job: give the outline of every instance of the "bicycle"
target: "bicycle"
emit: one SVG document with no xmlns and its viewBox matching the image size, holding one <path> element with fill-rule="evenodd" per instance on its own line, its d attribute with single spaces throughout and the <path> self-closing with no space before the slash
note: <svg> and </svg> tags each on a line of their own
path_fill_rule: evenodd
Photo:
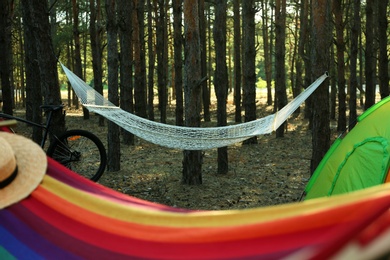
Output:
<svg viewBox="0 0 390 260">
<path fill-rule="evenodd" d="M 40 124 L 18 117 L 9 115 L 4 113 L 0 113 L 0 118 L 15 120 L 25 123 L 34 127 L 40 127 L 43 131 L 43 137 L 40 146 L 44 148 L 49 133 L 53 136 L 53 140 L 50 144 L 46 152 L 46 154 L 66 167 L 87 178 L 93 181 L 98 181 L 104 172 L 107 162 L 107 157 L 105 148 L 103 144 L 97 136 L 85 130 L 78 129 L 72 130 L 68 130 L 57 136 L 50 131 L 52 117 L 52 113 L 63 108 L 63 105 L 44 105 L 40 107 L 47 115 L 47 119 L 45 124 Z"/>
</svg>

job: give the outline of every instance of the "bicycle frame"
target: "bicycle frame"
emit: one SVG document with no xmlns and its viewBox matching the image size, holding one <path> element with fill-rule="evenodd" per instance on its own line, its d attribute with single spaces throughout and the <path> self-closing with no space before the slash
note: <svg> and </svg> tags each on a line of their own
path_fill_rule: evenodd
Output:
<svg viewBox="0 0 390 260">
<path fill-rule="evenodd" d="M 32 126 L 38 127 L 43 129 L 43 135 L 40 146 L 43 148 L 44 148 L 47 138 L 48 135 L 50 131 L 49 130 L 52 114 L 53 111 L 48 111 L 48 114 L 46 124 L 39 124 L 22 118 L 10 115 L 4 113 L 0 113 L 0 117 L 3 118 L 10 119 L 14 119 L 21 122 L 25 123 Z"/>
<path fill-rule="evenodd" d="M 50 131 L 51 123 L 53 112 L 62 109 L 63 105 L 45 105 L 40 107 L 46 114 L 47 119 L 45 123 L 36 123 L 23 118 L 3 113 L 0 113 L 0 118 L 8 119 L 21 122 L 33 127 L 39 127 L 43 132 L 43 136 L 40 145 L 43 150 L 49 134 L 52 134 L 53 139 L 47 149 L 46 154 L 66 167 L 76 170 L 80 174 L 88 178 L 93 181 L 98 181 L 105 169 L 107 161 L 107 157 L 104 146 L 98 137 L 87 131 L 79 129 L 67 130 L 58 136 Z M 91 167 L 96 170 L 91 173 Z M 90 156 L 93 156 L 92 159 L 86 159 Z M 84 149 L 86 144 L 88 148 Z M 9 126 L 8 129 L 12 130 Z M 81 154 L 87 155 L 86 157 Z"/>
</svg>

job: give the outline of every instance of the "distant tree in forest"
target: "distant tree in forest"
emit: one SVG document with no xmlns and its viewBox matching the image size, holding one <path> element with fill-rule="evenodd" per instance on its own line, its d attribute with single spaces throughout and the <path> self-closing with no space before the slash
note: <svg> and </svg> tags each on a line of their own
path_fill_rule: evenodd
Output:
<svg viewBox="0 0 390 260">
<path fill-rule="evenodd" d="M 378 31 L 379 59 L 378 65 L 379 73 L 379 84 L 380 94 L 382 99 L 389 96 L 389 63 L 388 44 L 389 46 L 388 39 L 388 22 L 389 24 L 388 16 L 388 12 L 389 0 L 378 0 L 377 19 Z"/>
<path fill-rule="evenodd" d="M 134 54 L 133 58 L 134 66 L 134 110 L 137 115 L 144 118 L 147 118 L 146 78 L 145 44 L 144 19 L 144 0 L 133 0 L 133 21 L 132 25 L 133 33 L 133 42 Z"/>
<path fill-rule="evenodd" d="M 73 32 L 74 50 L 73 54 L 74 60 L 74 69 L 73 69 L 75 74 L 82 79 L 85 80 L 83 74 L 82 70 L 81 49 L 80 35 L 79 24 L 79 5 L 76 0 L 72 0 L 73 22 Z M 85 108 L 83 106 L 83 115 L 84 119 L 89 119 L 89 111 Z M 77 99 L 75 103 L 76 109 L 77 109 L 79 105 L 79 103 Z"/>
<path fill-rule="evenodd" d="M 155 47 L 155 41 L 156 35 L 154 34 L 154 30 L 156 22 L 156 12 L 153 3 L 156 1 L 147 0 L 147 38 L 148 60 L 148 65 L 147 88 L 147 111 L 148 119 L 153 121 L 155 120 L 154 107 L 154 94 L 155 76 L 154 78 L 155 72 L 155 62 L 156 56 Z"/>
<path fill-rule="evenodd" d="M 240 0 L 234 0 L 233 5 L 234 3 L 234 93 L 235 115 L 235 122 L 239 123 L 242 121 L 241 110 L 241 88 L 242 84 L 241 76 L 242 78 L 241 63 L 241 23 Z"/>
<path fill-rule="evenodd" d="M 199 27 L 198 0 L 187 0 L 183 2 L 184 22 L 184 33 L 185 43 L 184 47 L 185 51 L 184 76 L 185 114 L 185 126 L 200 127 L 201 96 L 201 69 L 199 65 L 201 60 L 200 49 L 200 36 Z M 194 185 L 202 183 L 202 155 L 201 151 L 193 151 L 185 150 L 183 153 L 183 166 L 182 183 Z"/>
<path fill-rule="evenodd" d="M 105 0 L 105 8 L 107 15 L 106 28 L 107 26 L 107 55 L 108 77 L 108 97 L 109 101 L 115 105 L 119 106 L 118 84 L 118 68 L 119 64 L 118 57 L 118 41 L 117 10 L 117 4 L 116 0 Z M 107 166 L 107 171 L 120 171 L 120 134 L 119 127 L 113 122 L 109 121 L 108 124 L 107 138 L 108 142 L 107 159 L 108 157 Z"/>
<path fill-rule="evenodd" d="M 313 81 L 327 71 L 328 71 L 330 62 L 330 47 L 332 43 L 331 24 L 331 0 L 313 0 L 311 8 L 312 17 L 311 36 L 312 45 L 311 58 L 311 63 L 312 69 L 311 73 Z M 312 150 L 311 173 L 315 170 L 330 146 L 330 124 L 329 93 L 329 80 L 325 80 L 319 88 L 313 93 L 312 114 Z"/>
<path fill-rule="evenodd" d="M 255 61 L 256 54 L 255 37 L 255 15 L 256 11 L 254 5 L 254 0 L 246 0 L 242 2 L 242 19 L 243 35 L 242 44 L 243 52 L 242 50 L 243 59 L 242 65 L 243 73 L 243 104 L 245 111 L 245 123 L 256 119 L 256 84 Z M 251 138 L 244 141 L 244 144 L 257 144 L 257 136 Z"/>
<path fill-rule="evenodd" d="M 216 65 L 214 79 L 214 86 L 216 94 L 217 100 L 217 126 L 227 126 L 227 114 L 226 107 L 228 87 L 228 79 L 226 59 L 226 38 L 227 4 L 225 0 L 216 0 L 215 4 L 215 20 L 213 30 L 215 46 L 216 58 Z M 227 147 L 218 148 L 218 174 L 226 174 L 228 171 L 228 156 Z"/>
<path fill-rule="evenodd" d="M 159 102 L 158 105 L 160 113 L 160 122 L 166 123 L 167 115 L 166 116 L 167 111 L 168 99 L 167 79 L 168 47 L 167 38 L 168 40 L 167 31 L 167 22 L 165 6 L 165 0 L 158 0 L 158 15 L 156 27 L 156 43 L 157 65 L 157 69 L 158 83 L 157 81 L 158 89 L 158 98 Z"/>
<path fill-rule="evenodd" d="M 337 50 L 337 81 L 338 89 L 337 88 L 338 95 L 338 115 L 337 130 L 341 132 L 345 131 L 347 123 L 346 116 L 346 95 L 345 64 L 345 59 L 344 61 L 345 51 L 344 31 L 345 23 L 343 17 L 342 0 L 333 0 L 333 11 L 335 19 L 336 40 L 335 42 Z"/>
<path fill-rule="evenodd" d="M 374 7 L 377 1 L 373 0 L 366 4 L 365 12 L 366 10 L 366 30 L 365 35 L 366 39 L 365 50 L 365 71 L 366 87 L 365 91 L 366 97 L 364 108 L 366 110 L 370 107 L 375 103 L 375 97 L 376 83 L 375 79 L 376 61 L 376 55 L 374 51 L 375 46 L 374 23 L 375 25 L 374 18 Z"/>
<path fill-rule="evenodd" d="M 134 113 L 133 102 L 133 60 L 132 29 L 132 1 L 124 0 L 118 0 L 118 16 L 120 47 L 120 105 L 122 109 L 131 113 Z M 123 140 L 124 144 L 129 145 L 134 145 L 135 139 L 134 135 L 127 131 L 123 130 L 122 132 Z"/>
<path fill-rule="evenodd" d="M 353 128 L 356 123 L 357 113 L 356 105 L 357 99 L 358 78 L 357 71 L 358 49 L 358 43 L 360 31 L 360 0 L 353 0 L 353 16 L 351 29 L 350 52 L 351 50 L 350 65 L 350 75 L 349 96 L 350 94 L 349 101 L 349 129 Z"/>
<path fill-rule="evenodd" d="M 265 75 L 266 79 L 267 89 L 267 105 L 272 105 L 273 100 L 272 95 L 272 57 L 270 39 L 271 34 L 269 28 L 269 13 L 268 4 L 266 0 L 262 0 L 261 2 L 262 18 L 262 33 L 263 39 L 264 59 Z"/>
<path fill-rule="evenodd" d="M 175 84 L 174 82 L 176 97 L 175 115 L 176 121 L 176 125 L 182 126 L 184 124 L 183 89 L 183 56 L 182 51 L 183 53 L 182 18 L 183 11 L 182 8 L 182 0 L 173 0 L 173 5 L 174 27 L 174 64 Z"/>
<path fill-rule="evenodd" d="M 7 0 L 0 0 L 1 7 L 0 14 L 0 75 L 0 79 L 2 90 L 1 102 L 3 102 L 2 110 L 6 113 L 12 115 L 13 113 L 13 96 L 12 92 L 13 90 L 11 78 L 12 72 L 12 33 L 11 35 L 12 27 L 12 20 L 14 5 L 13 1 Z"/>
<path fill-rule="evenodd" d="M 207 65 L 207 49 L 211 50 L 211 46 L 207 46 L 206 36 L 207 32 L 206 25 L 205 4 L 206 0 L 199 0 L 199 7 L 198 11 L 199 19 L 200 44 L 201 50 L 200 48 L 201 62 L 201 71 L 202 83 L 201 81 L 202 88 L 202 92 L 203 114 L 203 118 L 205 122 L 211 122 L 210 107 L 210 90 L 207 79 L 207 74 L 208 70 Z M 209 42 L 211 38 L 211 33 L 208 33 Z M 210 9 L 210 3 L 207 8 Z M 208 57 L 210 63 L 211 57 Z M 210 20 L 209 23 L 210 26 Z"/>
<path fill-rule="evenodd" d="M 286 82 L 285 56 L 286 52 L 285 42 L 286 36 L 286 0 L 276 0 L 275 11 L 275 98 L 276 106 L 278 110 L 282 109 L 287 103 Z M 276 137 L 284 137 L 285 125 L 286 123 L 283 123 L 276 131 Z"/>
<path fill-rule="evenodd" d="M 308 4 L 308 0 L 299 1 L 299 6 L 300 14 L 299 23 L 300 25 L 299 30 L 298 45 L 296 65 L 296 84 L 295 84 L 297 89 L 302 89 L 306 87 L 304 81 L 305 63 L 307 63 L 308 58 L 305 51 L 306 50 L 308 35 L 308 26 L 309 28 L 308 19 L 308 13 L 309 9 Z"/>
<path fill-rule="evenodd" d="M 90 37 L 91 53 L 93 73 L 93 87 L 99 94 L 103 94 L 103 84 L 102 80 L 103 76 L 102 60 L 102 56 L 103 49 L 102 45 L 103 31 L 103 27 L 101 24 L 102 19 L 101 2 L 100 0 L 89 0 L 90 18 L 90 28 L 89 26 Z M 104 120 L 101 115 L 99 118 L 99 126 L 104 126 Z"/>
</svg>

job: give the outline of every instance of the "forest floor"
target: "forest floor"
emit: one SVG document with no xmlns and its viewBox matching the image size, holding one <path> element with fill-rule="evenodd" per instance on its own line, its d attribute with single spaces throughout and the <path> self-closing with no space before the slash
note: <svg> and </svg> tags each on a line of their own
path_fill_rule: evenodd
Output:
<svg viewBox="0 0 390 260">
<path fill-rule="evenodd" d="M 183 154 L 181 150 L 171 149 L 152 144 L 137 137 L 135 146 L 127 146 L 121 143 L 121 170 L 117 172 L 105 172 L 98 183 L 120 192 L 146 200 L 182 208 L 209 210 L 251 208 L 299 201 L 307 183 L 310 177 L 310 164 L 312 149 L 311 132 L 308 128 L 308 122 L 301 113 L 298 117 L 288 119 L 287 130 L 283 138 L 276 138 L 275 133 L 267 135 L 258 136 L 258 144 L 248 145 L 236 144 L 228 147 L 229 171 L 226 175 L 217 174 L 217 149 L 203 151 L 202 179 L 204 184 L 191 186 L 181 184 Z M 66 108 L 66 124 L 68 129 L 84 129 L 92 132 L 98 136 L 107 147 L 107 127 L 98 127 L 98 117 L 92 114 L 89 120 L 83 119 L 81 110 Z M 265 96 L 259 93 L 257 102 L 258 106 L 257 116 L 262 117 L 272 113 L 272 106 L 266 106 Z M 233 121 L 234 110 L 230 94 L 228 103 L 229 119 Z M 215 122 L 215 107 L 212 106 L 212 121 Z M 167 117 L 173 118 L 173 105 Z M 332 141 L 337 134 L 332 128 Z M 17 110 L 15 114 L 21 116 L 22 110 Z M 24 131 L 21 123 L 17 130 Z"/>
</svg>

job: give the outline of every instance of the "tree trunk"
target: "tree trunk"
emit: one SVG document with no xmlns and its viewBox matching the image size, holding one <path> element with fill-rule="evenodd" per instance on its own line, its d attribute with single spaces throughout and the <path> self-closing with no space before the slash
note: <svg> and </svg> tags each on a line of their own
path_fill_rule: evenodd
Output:
<svg viewBox="0 0 390 260">
<path fill-rule="evenodd" d="M 76 0 L 72 0 L 73 22 L 73 37 L 75 45 L 74 54 L 74 71 L 77 76 L 85 80 L 83 76 L 82 70 L 81 51 L 80 39 L 79 22 L 79 6 Z M 85 119 L 89 119 L 89 111 L 85 108 L 83 106 L 83 118 Z M 78 108 L 79 104 L 78 100 L 76 103 L 76 108 Z"/>
<path fill-rule="evenodd" d="M 173 0 L 174 29 L 174 61 L 175 81 L 176 103 L 176 108 L 175 112 L 176 118 L 176 125 L 180 126 L 184 125 L 184 121 L 183 114 L 184 114 L 183 107 L 183 76 L 182 72 L 183 68 L 183 62 L 182 55 L 183 49 L 182 26 L 182 1 L 177 0 Z"/>
<path fill-rule="evenodd" d="M 117 29 L 116 0 L 105 0 L 105 6 L 107 17 L 106 25 L 107 27 L 107 55 L 108 77 L 108 97 L 109 101 L 115 105 L 119 106 L 118 86 L 118 50 L 117 35 L 118 27 Z M 120 133 L 119 128 L 114 122 L 108 121 L 108 131 L 107 135 L 108 145 L 108 153 L 107 170 L 113 172 L 120 170 Z"/>
<path fill-rule="evenodd" d="M 346 89 L 345 70 L 345 65 L 344 56 L 345 52 L 344 31 L 344 25 L 342 7 L 342 0 L 333 0 L 333 11 L 335 19 L 336 36 L 337 56 L 337 68 L 338 102 L 338 120 L 337 131 L 341 132 L 345 131 L 347 122 L 346 117 L 346 94 L 345 87 Z"/>
<path fill-rule="evenodd" d="M 293 35 L 295 44 L 294 44 L 290 45 L 290 50 L 288 50 L 292 53 L 290 54 L 291 60 L 290 64 L 291 68 L 290 77 L 291 86 L 293 94 L 293 98 L 296 98 L 301 92 L 301 86 L 296 84 L 297 83 L 296 79 L 298 76 L 296 73 L 296 63 L 298 59 L 298 44 L 296 44 L 298 42 L 299 32 L 299 28 L 297 25 L 296 27 L 293 31 Z M 297 5 L 294 10 L 294 22 L 295 24 L 299 24 L 299 8 Z M 299 115 L 300 113 L 300 108 L 298 107 L 294 112 L 295 117 Z"/>
<path fill-rule="evenodd" d="M 353 15 L 351 33 L 351 45 L 350 49 L 351 53 L 350 62 L 350 86 L 349 91 L 350 95 L 349 102 L 349 129 L 352 129 L 356 123 L 357 115 L 356 102 L 357 104 L 357 95 L 358 81 L 357 70 L 358 48 L 358 43 L 360 31 L 360 0 L 353 0 Z"/>
<path fill-rule="evenodd" d="M 155 80 L 154 82 L 155 68 L 155 49 L 154 45 L 155 35 L 153 31 L 154 29 L 153 25 L 155 25 L 156 23 L 153 24 L 153 13 L 156 11 L 151 0 L 147 0 L 148 12 L 147 10 L 148 28 L 148 36 L 147 40 L 148 50 L 148 79 L 147 83 L 148 87 L 147 104 L 148 107 L 147 112 L 149 120 L 155 121 L 154 108 L 154 88 Z"/>
<path fill-rule="evenodd" d="M 337 92 L 338 94 L 337 87 L 337 77 L 332 77 L 330 80 L 330 119 L 332 120 L 336 120 L 336 109 L 338 108 L 337 101 Z M 336 62 L 335 60 L 334 62 L 335 52 L 335 46 L 333 43 L 331 46 L 331 61 L 329 71 L 330 75 L 337 75 Z"/>
<path fill-rule="evenodd" d="M 132 57 L 133 59 L 132 50 L 132 1 L 124 0 L 118 0 L 118 15 L 120 35 L 120 48 L 121 52 L 120 59 L 120 101 L 121 99 L 120 105 L 123 110 L 133 113 L 133 83 L 132 78 L 133 74 Z M 122 129 L 123 140 L 124 144 L 129 145 L 134 145 L 134 135 L 126 130 Z"/>
<path fill-rule="evenodd" d="M 312 81 L 313 81 L 329 69 L 330 59 L 330 49 L 332 37 L 330 28 L 331 26 L 331 0 L 312 0 L 312 50 L 311 54 L 312 76 Z M 328 88 L 329 84 L 329 80 L 325 80 L 323 84 L 316 91 L 313 95 L 312 112 L 312 151 L 311 172 L 313 173 L 329 148 L 330 144 L 329 97 L 329 92 Z"/>
<path fill-rule="evenodd" d="M 20 39 L 18 44 L 19 46 L 20 54 L 18 59 L 18 63 L 22 65 L 25 60 L 25 52 L 23 40 L 23 30 L 21 29 L 22 27 L 22 16 L 20 15 L 17 20 L 18 20 L 18 28 L 20 28 L 20 30 L 18 30 L 18 35 L 19 39 Z M 26 100 L 25 91 L 26 93 L 25 86 L 26 86 L 25 81 L 25 66 L 20 66 L 19 76 L 20 80 L 20 89 L 21 93 L 22 105 L 24 107 L 26 107 Z"/>
<path fill-rule="evenodd" d="M 12 27 L 12 22 L 11 24 L 13 13 L 13 1 L 7 0 L 1 0 L 0 21 L 0 75 L 2 94 L 2 99 L 3 105 L 2 109 L 4 113 L 12 115 L 13 113 L 13 101 L 14 97 L 13 92 L 11 79 L 12 69 L 12 33 L 11 35 Z"/>
<path fill-rule="evenodd" d="M 216 59 L 216 66 L 214 78 L 214 84 L 216 93 L 217 101 L 217 126 L 227 126 L 227 113 L 226 109 L 228 80 L 227 68 L 226 59 L 226 19 L 227 4 L 225 0 L 216 0 L 215 13 L 215 20 L 213 30 L 215 46 Z M 218 174 L 226 174 L 228 171 L 228 158 L 227 147 L 218 148 Z"/>
<path fill-rule="evenodd" d="M 358 53 L 360 62 L 359 63 L 359 84 L 361 89 L 360 92 L 360 105 L 363 106 L 364 106 L 365 89 L 363 89 L 364 76 L 365 72 L 364 70 L 363 53 L 364 46 L 363 41 L 363 31 L 360 25 L 359 42 L 359 51 Z M 363 96 L 364 94 L 364 98 Z"/>
<path fill-rule="evenodd" d="M 92 63 L 93 71 L 93 86 L 96 91 L 102 95 L 103 95 L 103 91 L 102 74 L 103 74 L 102 67 L 102 36 L 101 19 L 100 0 L 93 0 L 89 0 L 90 14 L 90 29 L 89 27 L 91 46 Z M 99 126 L 104 126 L 104 117 L 99 116 Z"/>
<path fill-rule="evenodd" d="M 24 47 L 25 51 L 26 77 L 26 119 L 34 122 L 38 124 L 42 123 L 42 113 L 40 107 L 43 102 L 42 92 L 41 90 L 39 69 L 37 57 L 37 49 L 35 40 L 32 29 L 32 16 L 31 11 L 28 5 L 27 1 L 22 1 L 22 11 L 24 27 Z M 41 129 L 33 127 L 32 140 L 40 145 L 42 138 L 42 133 Z"/>
<path fill-rule="evenodd" d="M 252 121 L 256 119 L 256 85 L 255 62 L 256 51 L 255 40 L 255 15 L 254 0 L 246 0 L 242 2 L 243 36 L 243 87 L 243 103 L 245 110 L 245 122 Z M 244 141 L 244 144 L 257 144 L 257 136 L 251 138 Z"/>
<path fill-rule="evenodd" d="M 66 66 L 73 69 L 73 57 L 72 52 L 73 54 L 73 50 L 72 46 L 73 46 L 72 40 L 67 40 L 66 43 L 66 56 L 67 62 Z M 74 96 L 74 92 L 71 85 L 69 81 L 67 83 L 67 99 L 68 105 L 70 108 L 73 104 L 72 96 Z M 71 26 L 72 22 L 70 20 L 71 15 L 69 14 L 68 9 L 65 13 L 65 23 L 67 26 Z"/>
<path fill-rule="evenodd" d="M 272 105 L 273 100 L 272 95 L 272 55 L 270 52 L 269 32 L 268 15 L 268 6 L 267 1 L 263 0 L 261 1 L 262 9 L 262 29 L 264 54 L 265 72 L 267 91 L 267 105 Z"/>
<path fill-rule="evenodd" d="M 133 0 L 133 35 L 134 57 L 134 72 L 135 70 L 134 79 L 134 98 L 135 102 L 134 107 L 135 112 L 139 117 L 147 118 L 146 90 L 145 73 L 145 60 L 144 27 L 144 21 L 143 19 L 144 15 L 143 10 L 144 0 Z"/>
<path fill-rule="evenodd" d="M 275 91 L 277 106 L 278 110 L 282 109 L 287 103 L 286 84 L 285 61 L 285 42 L 286 34 L 285 30 L 286 18 L 286 0 L 276 0 L 275 15 Z M 284 122 L 276 131 L 276 137 L 283 137 L 286 123 Z"/>
<path fill-rule="evenodd" d="M 157 63 L 158 87 L 158 92 L 159 102 L 158 106 L 160 111 L 160 120 L 162 123 L 166 123 L 166 119 L 167 115 L 166 116 L 168 101 L 167 78 L 167 36 L 166 13 L 164 0 L 158 0 L 158 19 L 156 33 L 157 43 L 156 41 Z"/>
<path fill-rule="evenodd" d="M 366 92 L 365 90 L 366 96 L 365 105 L 364 109 L 366 110 L 370 107 L 375 103 L 375 94 L 376 90 L 375 73 L 375 69 L 376 63 L 374 49 L 374 43 L 375 39 L 374 34 L 374 7 L 376 3 L 376 0 L 372 0 L 371 2 L 366 4 L 366 40 L 365 63 L 365 68 L 366 88 Z"/>
<path fill-rule="evenodd" d="M 301 22 L 302 28 L 301 32 L 302 32 L 301 36 L 303 41 L 304 41 L 301 47 L 302 48 L 300 52 L 302 56 L 301 56 L 304 64 L 304 68 L 303 87 L 305 88 L 311 84 L 311 62 L 310 53 L 312 44 L 311 43 L 310 35 L 311 25 L 310 26 L 311 20 L 309 17 L 312 17 L 311 10 L 310 6 L 311 0 L 302 0 L 301 8 L 303 9 L 301 15 Z M 309 120 L 309 129 L 312 129 L 312 103 L 313 97 L 312 95 L 305 101 L 304 117 Z"/>
<path fill-rule="evenodd" d="M 378 3 L 378 13 L 377 17 L 378 21 L 378 32 L 379 54 L 379 82 L 380 94 L 382 99 L 389 96 L 389 68 L 388 45 L 388 39 L 387 35 L 388 23 L 388 19 L 387 15 L 389 0 L 379 0 Z"/>
<path fill-rule="evenodd" d="M 234 0 L 234 70 L 235 74 L 234 77 L 234 93 L 235 115 L 235 122 L 241 123 L 242 119 L 241 112 L 241 80 L 242 75 L 241 68 L 241 25 L 240 4 L 240 0 Z"/>
<path fill-rule="evenodd" d="M 199 65 L 201 61 L 200 48 L 199 16 L 198 12 L 199 4 L 198 0 L 187 0 L 183 2 L 184 20 L 185 53 L 185 65 L 184 70 L 185 76 L 184 80 L 185 102 L 185 126 L 200 127 L 201 96 L 201 69 Z M 185 150 L 183 153 L 183 168 L 182 183 L 191 185 L 202 184 L 202 156 L 201 151 L 193 151 Z"/>
<path fill-rule="evenodd" d="M 307 14 L 308 10 L 308 1 L 306 0 L 302 0 L 304 1 L 300 1 L 300 24 L 298 42 L 298 54 L 296 64 L 296 88 L 302 89 L 306 87 L 304 83 L 304 70 L 303 63 L 306 58 L 305 49 L 307 38 L 308 16 Z"/>
<path fill-rule="evenodd" d="M 207 75 L 207 58 L 206 35 L 206 25 L 205 4 L 205 0 L 199 0 L 199 15 L 200 37 L 201 45 L 200 43 L 201 48 L 200 53 L 201 51 L 201 75 L 202 79 L 206 79 Z M 202 86 L 202 91 L 203 111 L 204 121 L 206 122 L 210 122 L 211 120 L 210 109 L 210 88 L 209 88 L 206 80 L 205 80 L 201 82 Z M 211 38 L 210 36 L 209 39 Z"/>
<path fill-rule="evenodd" d="M 50 105 L 57 105 L 62 103 L 60 92 L 60 87 L 58 81 L 57 60 L 54 51 L 50 32 L 49 13 L 47 3 L 46 1 L 42 1 L 22 0 L 23 8 L 29 9 L 25 11 L 29 14 L 28 20 L 30 18 L 31 23 L 26 23 L 31 27 L 27 29 L 31 31 L 35 44 L 37 56 L 35 57 L 38 62 L 41 89 L 44 97 L 44 103 Z M 65 130 L 65 120 L 63 112 L 60 110 L 53 113 L 52 122 L 52 133 L 58 135 Z M 39 107 L 40 104 L 35 104 Z"/>
</svg>

